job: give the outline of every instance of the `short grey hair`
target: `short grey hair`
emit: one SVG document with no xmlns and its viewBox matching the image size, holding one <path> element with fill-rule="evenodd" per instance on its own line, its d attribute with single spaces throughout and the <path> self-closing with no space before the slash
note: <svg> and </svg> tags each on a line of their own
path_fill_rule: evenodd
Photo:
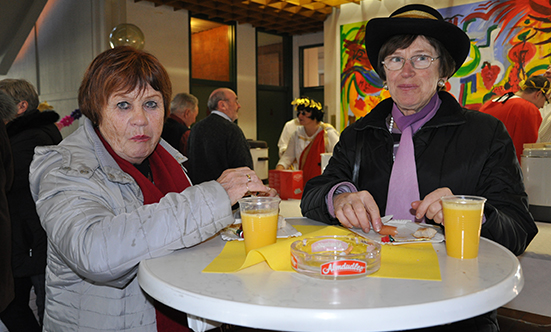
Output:
<svg viewBox="0 0 551 332">
<path fill-rule="evenodd" d="M 211 94 L 208 100 L 207 105 L 209 109 L 209 110 L 214 111 L 212 110 L 217 110 L 219 101 L 225 100 L 226 98 L 226 90 L 222 89 L 219 89 Z"/>
<path fill-rule="evenodd" d="M 39 100 L 38 95 L 34 86 L 26 80 L 22 79 L 5 79 L 0 81 L 0 90 L 4 91 L 12 98 L 16 105 L 20 102 L 25 100 L 28 104 L 28 110 L 33 110 L 38 108 L 39 104 Z"/>
<path fill-rule="evenodd" d="M 17 107 L 12 97 L 10 97 L 7 93 L 2 90 L 0 90 L 0 117 L 2 121 L 7 123 L 15 118 L 17 114 Z"/>
<path fill-rule="evenodd" d="M 171 102 L 170 107 L 170 112 L 173 114 L 177 112 L 178 110 L 183 109 L 194 109 L 198 104 L 198 99 L 194 96 L 190 94 L 186 93 L 180 93 L 175 96 Z"/>
</svg>

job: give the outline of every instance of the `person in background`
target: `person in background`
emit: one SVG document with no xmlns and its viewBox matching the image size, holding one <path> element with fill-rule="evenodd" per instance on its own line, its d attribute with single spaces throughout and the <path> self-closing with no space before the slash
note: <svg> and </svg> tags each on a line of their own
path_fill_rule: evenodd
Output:
<svg viewBox="0 0 551 332">
<path fill-rule="evenodd" d="M 30 186 L 41 222 L 48 236 L 48 263 L 46 269 L 46 305 L 44 319 L 44 331 L 165 331 L 174 326 L 159 306 L 158 316 L 153 304 L 140 287 L 136 275 L 140 261 L 170 254 L 176 250 L 199 244 L 234 222 L 231 206 L 247 193 L 256 192 L 274 196 L 276 191 L 268 189 L 250 168 L 227 169 L 218 179 L 197 185 L 191 184 L 181 164 L 186 159 L 161 138 L 163 124 L 169 113 L 171 86 L 168 74 L 157 58 L 146 52 L 127 46 L 119 46 L 99 54 L 86 70 L 78 94 L 79 107 L 83 115 L 79 128 L 56 146 L 37 147 L 30 171 Z M 185 322 L 178 331 L 186 331 Z"/>
<path fill-rule="evenodd" d="M 207 106 L 211 110 L 211 114 L 193 126 L 188 143 L 189 170 L 190 176 L 194 183 L 200 183 L 218 178 L 227 168 L 246 167 L 253 169 L 253 162 L 249 145 L 241 129 L 234 123 L 237 119 L 240 106 L 237 95 L 231 89 L 220 88 L 213 91 L 209 97 Z"/>
<path fill-rule="evenodd" d="M 442 90 L 446 82 L 461 66 L 469 53 L 470 41 L 465 32 L 451 23 L 445 21 L 438 11 L 426 5 L 414 4 L 400 7 L 387 18 L 373 18 L 366 24 L 365 41 L 369 60 L 387 87 L 392 97 L 381 101 L 370 113 L 345 129 L 323 174 L 310 180 L 305 187 L 301 202 L 301 211 L 304 216 L 327 223 L 360 228 L 367 232 L 372 228 L 377 232 L 382 229 L 381 215 L 393 215 L 395 219 L 401 219 L 445 225 L 440 197 L 455 194 L 475 195 L 486 197 L 481 235 L 503 245 L 516 255 L 522 254 L 538 231 L 529 209 L 522 178 L 522 172 L 516 159 L 512 141 L 503 123 L 488 114 L 463 109 L 452 95 Z M 452 324 L 425 329 L 429 331 L 499 331 L 496 310 L 485 314 Z"/>
<path fill-rule="evenodd" d="M 520 90 L 515 93 L 511 92 L 492 100 L 488 100 L 478 111 L 491 115 L 503 122 L 514 143 L 517 158 L 520 164 L 521 157 L 525 143 L 535 143 L 538 138 L 538 132 L 542 119 L 540 110 L 547 100 L 546 96 L 549 92 L 551 87 L 551 83 L 545 78 L 541 76 L 533 76 L 520 83 Z"/>
<path fill-rule="evenodd" d="M 17 108 L 11 97 L 4 92 L 0 90 L 0 115 L 1 119 L 0 124 L 0 321 L 4 311 L 15 297 L 13 276 L 11 265 L 11 226 L 7 195 L 6 193 L 10 190 L 12 184 L 14 171 L 12 153 L 4 123 L 11 121 L 17 113 Z"/>
<path fill-rule="evenodd" d="M 339 139 L 339 133 L 331 126 L 322 122 L 324 114 L 323 109 L 320 103 L 309 97 L 302 97 L 294 100 L 292 103 L 295 107 L 300 124 L 290 138 L 288 146 L 283 155 L 278 162 L 276 169 L 281 170 L 290 169 L 303 170 L 303 181 L 305 182 L 314 177 L 321 174 L 321 153 L 332 152 L 335 145 Z"/>
<path fill-rule="evenodd" d="M 190 128 L 193 123 L 195 123 L 198 112 L 198 99 L 193 95 L 186 93 L 178 93 L 173 99 L 170 105 L 170 114 L 166 121 L 165 121 L 161 137 L 178 150 L 185 156 L 187 156 L 187 143 L 190 133 Z"/>
<path fill-rule="evenodd" d="M 44 310 L 45 292 L 45 276 L 47 241 L 46 234 L 40 223 L 36 210 L 35 204 L 31 196 L 29 184 L 29 168 L 33 158 L 35 146 L 56 145 L 62 140 L 62 136 L 55 124 L 59 119 L 59 115 L 53 111 L 38 111 L 39 99 L 35 87 L 27 81 L 22 79 L 5 79 L 0 82 L 0 90 L 4 91 L 16 102 L 17 110 L 17 117 L 6 124 L 6 129 L 9 137 L 13 155 L 15 173 L 12 187 L 8 194 L 8 201 L 10 208 L 10 217 L 12 225 L 12 264 L 15 286 L 15 299 L 2 314 L 2 320 L 7 327 L 18 326 L 11 330 L 41 331 Z M 36 295 L 36 302 L 39 321 L 36 321 L 33 311 L 29 306 L 30 293 L 32 286 Z"/>
<path fill-rule="evenodd" d="M 282 131 L 279 138 L 278 143 L 279 157 L 281 158 L 286 150 L 288 146 L 290 140 L 292 136 L 300 125 L 300 121 L 298 117 L 297 117 L 286 122 Z"/>
<path fill-rule="evenodd" d="M 540 110 L 542 117 L 542 121 L 540 127 L 538 131 L 538 137 L 537 142 L 551 142 L 551 104 L 548 100 Z M 543 75 L 547 80 L 551 82 L 551 63 L 547 68 Z M 551 98 L 551 93 L 547 95 L 547 99 Z"/>
</svg>

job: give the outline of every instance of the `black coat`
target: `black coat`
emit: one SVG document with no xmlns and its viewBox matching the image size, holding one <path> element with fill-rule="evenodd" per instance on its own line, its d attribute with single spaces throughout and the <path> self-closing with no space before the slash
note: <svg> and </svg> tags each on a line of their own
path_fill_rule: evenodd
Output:
<svg viewBox="0 0 551 332">
<path fill-rule="evenodd" d="M 420 197 L 422 198 L 438 188 L 449 187 L 454 194 L 476 195 L 487 198 L 484 213 L 487 221 L 483 224 L 481 235 L 505 246 L 517 255 L 522 254 L 537 232 L 537 228 L 528 208 L 527 196 L 524 190 L 523 179 L 512 141 L 503 124 L 493 117 L 479 112 L 462 109 L 455 99 L 449 93 L 439 92 L 442 104 L 434 117 L 425 124 L 413 137 Z M 386 126 L 386 121 L 391 111 L 393 100 L 387 99 L 381 103 L 366 116 L 344 130 L 335 148 L 331 159 L 323 174 L 311 180 L 306 184 L 301 204 L 302 214 L 310 218 L 337 225 L 339 221 L 329 215 L 324 199 L 332 186 L 343 181 L 352 181 L 357 135 L 361 136 L 363 143 L 358 183 L 354 183 L 359 190 L 367 190 L 374 198 L 381 212 L 385 212 L 389 180 L 393 162 L 393 139 Z"/>
<path fill-rule="evenodd" d="M 192 127 L 188 143 L 189 173 L 194 185 L 207 181 L 218 179 L 224 170 L 234 168 L 246 166 L 253 169 L 253 163 L 249 145 L 240 127 L 219 115 L 212 113 L 209 116 L 198 122 Z"/>
<path fill-rule="evenodd" d="M 186 132 L 190 130 L 186 125 L 180 123 L 173 119 L 168 117 L 164 124 L 162 133 L 161 137 L 169 143 L 173 147 L 178 150 L 185 155 L 185 147 L 181 145 L 182 137 Z M 186 142 L 182 144 L 186 144 Z"/>
<path fill-rule="evenodd" d="M 29 184 L 29 169 L 34 153 L 35 146 L 53 145 L 57 144 L 63 139 L 55 123 L 59 118 L 57 112 L 32 110 L 26 112 L 12 121 L 6 126 L 13 154 L 15 171 L 13 187 L 8 194 L 8 200 L 10 208 L 10 214 L 12 225 L 12 264 L 14 277 L 26 277 L 38 274 L 43 274 L 46 264 L 46 257 L 47 239 L 46 234 L 41 225 L 36 210 L 35 204 L 31 196 Z"/>
<path fill-rule="evenodd" d="M 12 154 L 9 141 L 3 121 L 0 121 L 0 312 L 4 311 L 7 306 L 14 298 L 14 284 L 11 266 L 11 228 L 7 198 L 6 193 L 10 188 L 12 184 L 14 171 L 13 166 Z"/>
</svg>

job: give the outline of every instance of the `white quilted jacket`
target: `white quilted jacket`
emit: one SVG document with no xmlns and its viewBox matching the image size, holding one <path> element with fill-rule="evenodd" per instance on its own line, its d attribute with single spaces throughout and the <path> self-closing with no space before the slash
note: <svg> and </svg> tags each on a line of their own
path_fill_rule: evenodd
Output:
<svg viewBox="0 0 551 332">
<path fill-rule="evenodd" d="M 84 124 L 58 145 L 37 148 L 30 171 L 30 183 L 32 192 L 42 224 L 48 235 L 48 256 L 46 274 L 46 305 L 44 323 L 44 331 L 156 331 L 155 313 L 153 307 L 139 286 L 136 278 L 137 266 L 141 260 L 167 255 L 177 249 L 195 245 L 214 235 L 222 228 L 233 222 L 229 197 L 221 185 L 213 181 L 190 187 L 180 193 L 168 193 L 159 203 L 144 206 L 142 193 L 134 179 L 123 172 L 105 149 L 94 131 L 90 121 L 83 117 Z M 161 144 L 180 164 L 186 159 L 161 139 Z"/>
</svg>

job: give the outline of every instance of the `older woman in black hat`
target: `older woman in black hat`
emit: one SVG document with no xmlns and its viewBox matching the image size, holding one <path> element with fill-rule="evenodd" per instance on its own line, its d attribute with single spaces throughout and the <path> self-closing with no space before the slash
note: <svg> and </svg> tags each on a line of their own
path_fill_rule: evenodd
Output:
<svg viewBox="0 0 551 332">
<path fill-rule="evenodd" d="M 462 65 L 470 50 L 470 39 L 460 28 L 448 22 L 433 8 L 423 5 L 406 5 L 385 18 L 374 18 L 367 23 L 365 44 L 370 61 L 392 96 L 381 102 L 367 115 L 343 131 L 329 163 L 322 175 L 311 180 L 306 184 L 301 204 L 302 215 L 331 224 L 341 224 L 346 227 L 360 227 L 365 231 L 381 229 L 381 215 L 392 215 L 398 219 L 405 219 L 444 224 L 440 199 L 443 195 L 462 194 L 487 197 L 481 235 L 500 243 L 517 255 L 523 252 L 538 230 L 528 210 L 527 198 L 513 144 L 502 123 L 482 113 L 463 109 L 450 93 L 443 91 L 446 82 Z"/>
</svg>

